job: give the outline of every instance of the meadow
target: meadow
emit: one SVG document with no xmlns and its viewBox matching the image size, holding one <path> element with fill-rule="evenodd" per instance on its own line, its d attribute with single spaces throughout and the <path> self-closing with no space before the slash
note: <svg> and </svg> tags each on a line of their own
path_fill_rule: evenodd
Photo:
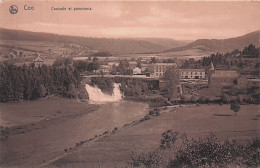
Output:
<svg viewBox="0 0 260 168">
<path fill-rule="evenodd" d="M 154 150 L 160 146 L 160 142 L 163 132 L 170 129 L 179 132 L 179 134 L 186 134 L 188 138 L 195 138 L 208 136 L 209 134 L 214 133 L 220 141 L 229 140 L 235 140 L 239 143 L 244 144 L 256 137 L 260 138 L 259 121 L 259 105 L 243 105 L 237 115 L 231 110 L 229 105 L 201 105 L 197 106 L 185 106 L 174 109 L 169 112 L 163 113 L 158 116 L 126 128 L 120 129 L 116 134 L 102 138 L 90 144 L 83 145 L 82 148 L 59 160 L 58 160 L 50 166 L 54 167 L 121 167 L 127 165 L 127 163 L 131 161 L 131 153 L 134 152 L 140 153 L 141 152 L 146 152 Z"/>
</svg>

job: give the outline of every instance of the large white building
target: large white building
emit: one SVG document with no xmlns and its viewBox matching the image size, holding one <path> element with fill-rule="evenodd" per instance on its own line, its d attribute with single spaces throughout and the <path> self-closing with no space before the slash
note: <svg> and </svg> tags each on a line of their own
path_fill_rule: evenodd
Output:
<svg viewBox="0 0 260 168">
<path fill-rule="evenodd" d="M 204 79 L 206 78 L 205 69 L 181 69 L 179 70 L 180 72 L 180 78 L 185 79 Z"/>
<path fill-rule="evenodd" d="M 164 76 L 165 73 L 168 67 L 169 68 L 173 67 L 176 68 L 177 66 L 177 64 L 175 63 L 156 63 L 152 65 L 153 69 L 153 73 L 152 76 L 155 76 L 153 77 L 158 78 Z"/>
</svg>

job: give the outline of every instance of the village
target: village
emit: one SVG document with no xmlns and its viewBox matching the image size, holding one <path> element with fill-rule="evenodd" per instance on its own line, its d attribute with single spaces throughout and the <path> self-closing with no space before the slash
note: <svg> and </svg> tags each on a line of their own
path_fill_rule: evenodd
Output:
<svg viewBox="0 0 260 168">
<path fill-rule="evenodd" d="M 109 2 L 101 1 L 56 2 L 48 1 L 22 2 L 16 3 L 4 1 L 0 4 L 1 25 L 0 34 L 0 167 L 8 167 L 91 168 L 167 168 L 210 167 L 214 168 L 225 167 L 260 167 L 260 80 L 259 5 L 255 2 L 225 2 L 209 1 L 205 2 L 181 1 L 155 1 L 134 2 L 114 1 Z"/>
<path fill-rule="evenodd" d="M 257 90 L 260 86 L 260 78 L 251 71 L 257 71 L 257 67 L 259 64 L 259 58 L 253 58 L 247 55 L 244 55 L 236 50 L 227 57 L 228 63 L 222 64 L 216 62 L 214 66 L 213 57 L 208 65 L 200 66 L 196 66 L 196 64 L 205 58 L 209 58 L 211 57 L 197 58 L 185 58 L 164 57 L 140 55 L 137 57 L 129 57 L 111 56 L 111 54 L 104 52 L 92 51 L 78 45 L 63 45 L 74 50 L 70 54 L 64 51 L 55 59 L 49 60 L 50 56 L 43 55 L 42 57 L 40 53 L 35 53 L 30 57 L 34 57 L 33 62 L 29 63 L 29 65 L 39 66 L 48 65 L 46 66 L 57 65 L 55 66 L 75 64 L 75 62 L 80 62 L 85 63 L 84 67 L 80 74 L 85 78 L 113 78 L 117 77 L 133 79 L 134 78 L 146 81 L 156 81 L 158 90 L 169 92 L 170 80 L 165 78 L 165 72 L 170 69 L 178 69 L 178 74 L 173 77 L 179 82 L 177 85 L 178 92 L 174 98 L 174 100 L 179 100 L 183 99 L 187 102 L 192 101 L 216 101 L 225 99 L 227 103 L 233 100 L 237 100 L 248 103 L 257 102 L 258 99 L 256 95 L 259 94 Z M 16 56 L 11 52 L 12 58 L 15 58 L 22 54 L 18 51 Z M 82 51 L 88 51 L 88 56 L 84 56 L 86 53 L 82 55 Z M 17 66 L 22 66 L 22 63 L 18 63 Z M 55 53 L 50 53 L 47 55 L 55 55 Z M 226 58 L 226 55 L 221 56 Z"/>
</svg>

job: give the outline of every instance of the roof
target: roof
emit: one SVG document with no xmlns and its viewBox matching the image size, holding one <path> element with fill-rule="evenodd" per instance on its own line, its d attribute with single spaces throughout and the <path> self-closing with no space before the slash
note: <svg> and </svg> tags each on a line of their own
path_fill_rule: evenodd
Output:
<svg viewBox="0 0 260 168">
<path fill-rule="evenodd" d="M 180 69 L 180 71 L 181 71 L 188 72 L 186 71 L 191 72 L 205 72 L 205 69 Z"/>
<path fill-rule="evenodd" d="M 111 66 L 107 65 L 100 65 L 101 68 L 111 68 Z"/>
<path fill-rule="evenodd" d="M 112 66 L 113 65 L 118 66 L 120 64 L 117 62 L 110 62 L 107 64 Z"/>
<path fill-rule="evenodd" d="M 239 76 L 239 74 L 235 71 L 226 71 L 219 70 L 215 71 L 215 73 L 210 77 L 226 77 L 235 78 Z"/>
<path fill-rule="evenodd" d="M 142 70 L 138 67 L 135 67 L 134 70 Z"/>
<path fill-rule="evenodd" d="M 135 61 L 129 61 L 129 64 L 132 64 L 136 65 L 138 63 Z"/>
<path fill-rule="evenodd" d="M 34 60 L 34 62 L 43 62 L 44 60 L 39 56 L 37 56 Z"/>
<path fill-rule="evenodd" d="M 175 63 L 155 63 L 155 65 L 167 65 L 165 66 L 169 65 L 167 66 L 174 66 L 172 65 L 177 66 L 177 64 Z"/>
<path fill-rule="evenodd" d="M 210 70 L 215 70 L 212 60 L 211 62 L 209 71 Z"/>
<path fill-rule="evenodd" d="M 260 79 L 248 79 L 248 81 L 259 82 L 260 82 Z"/>
</svg>

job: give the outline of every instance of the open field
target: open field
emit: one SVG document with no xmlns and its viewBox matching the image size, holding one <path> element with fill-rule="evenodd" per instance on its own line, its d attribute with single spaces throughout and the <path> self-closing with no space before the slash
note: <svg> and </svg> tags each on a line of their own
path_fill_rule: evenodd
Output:
<svg viewBox="0 0 260 168">
<path fill-rule="evenodd" d="M 148 151 L 156 148 L 160 145 L 161 134 L 168 129 L 182 133 L 186 133 L 188 137 L 198 137 L 207 135 L 211 132 L 215 133 L 219 138 L 220 140 L 231 139 L 235 139 L 239 142 L 244 143 L 250 140 L 254 137 L 260 137 L 259 109 L 260 105 L 248 105 L 242 106 L 236 117 L 229 105 L 199 105 L 201 106 L 189 107 L 179 107 L 176 112 L 174 110 L 168 113 L 163 113 L 158 117 L 154 117 L 149 120 L 133 126 L 128 127 L 120 131 L 113 135 L 102 138 L 92 143 L 82 145 L 80 149 L 71 153 L 67 156 L 49 165 L 53 167 L 120 167 L 126 164 L 130 159 L 130 155 L 132 151 Z"/>
<path fill-rule="evenodd" d="M 93 105 L 86 103 L 79 102 L 76 100 L 57 98 L 45 98 L 38 100 L 34 101 L 30 101 L 11 103 L 0 103 L 0 125 L 4 127 L 9 127 L 9 135 L 17 133 L 17 131 L 20 133 L 24 133 L 32 130 L 39 127 L 46 127 L 52 123 L 55 123 L 59 121 L 63 120 L 67 118 L 71 118 L 83 115 L 89 112 L 91 112 L 97 109 L 97 107 Z"/>
</svg>

